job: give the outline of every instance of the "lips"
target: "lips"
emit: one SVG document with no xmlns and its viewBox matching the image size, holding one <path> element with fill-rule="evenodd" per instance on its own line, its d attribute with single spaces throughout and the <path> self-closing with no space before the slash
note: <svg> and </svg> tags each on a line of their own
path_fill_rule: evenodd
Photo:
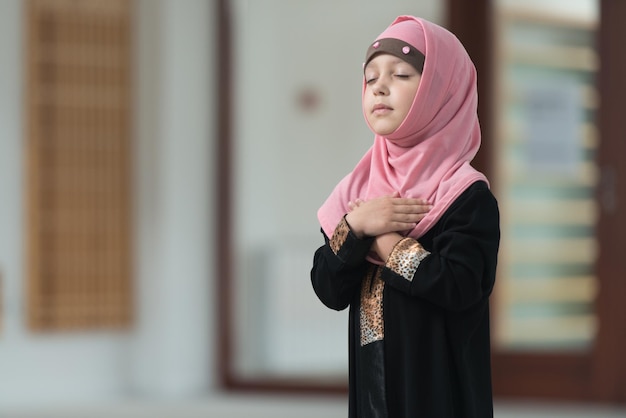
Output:
<svg viewBox="0 0 626 418">
<path fill-rule="evenodd" d="M 384 114 L 389 112 L 393 110 L 393 108 L 389 106 L 382 104 L 375 104 L 372 109 L 372 113 L 377 114 Z"/>
</svg>

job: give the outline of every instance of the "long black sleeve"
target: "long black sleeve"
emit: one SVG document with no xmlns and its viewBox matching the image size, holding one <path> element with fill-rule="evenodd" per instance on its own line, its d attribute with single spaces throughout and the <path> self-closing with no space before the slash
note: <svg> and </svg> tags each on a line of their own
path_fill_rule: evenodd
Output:
<svg viewBox="0 0 626 418">
<path fill-rule="evenodd" d="M 311 273 L 311 279 L 314 290 L 320 301 L 329 308 L 337 310 L 343 310 L 350 304 L 368 267 L 365 258 L 373 242 L 373 238 L 359 239 L 350 230 L 340 244 L 335 243 L 336 248 L 334 252 L 329 238 L 322 232 L 326 243 L 315 252 L 313 266 Z"/>
</svg>

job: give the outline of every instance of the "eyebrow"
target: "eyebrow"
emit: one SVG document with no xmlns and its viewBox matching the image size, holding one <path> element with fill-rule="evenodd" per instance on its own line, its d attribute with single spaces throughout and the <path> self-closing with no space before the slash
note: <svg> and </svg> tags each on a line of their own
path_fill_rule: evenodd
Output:
<svg viewBox="0 0 626 418">
<path fill-rule="evenodd" d="M 392 56 L 390 57 L 392 58 L 388 63 L 389 65 L 406 64 L 410 67 L 414 69 L 416 69 L 410 63 L 398 57 Z M 366 66 L 364 70 L 366 72 L 369 67 L 370 69 L 373 63 L 376 68 L 380 66 L 373 60 L 366 65 Z"/>
</svg>

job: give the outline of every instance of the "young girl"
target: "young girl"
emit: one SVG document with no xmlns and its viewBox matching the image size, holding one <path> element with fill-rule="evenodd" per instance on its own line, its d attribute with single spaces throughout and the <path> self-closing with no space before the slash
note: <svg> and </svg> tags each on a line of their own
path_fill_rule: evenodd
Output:
<svg viewBox="0 0 626 418">
<path fill-rule="evenodd" d="M 476 70 L 464 48 L 453 34 L 433 23 L 411 16 L 400 16 L 369 47 L 366 54 L 362 98 L 364 116 L 375 137 L 373 145 L 353 170 L 339 183 L 317 213 L 326 243 L 316 251 L 311 276 L 315 293 L 327 307 L 341 311 L 349 306 L 349 417 L 487 418 L 493 416 L 490 362 L 489 297 L 494 284 L 499 238 L 499 211 L 485 176 L 471 167 L 470 163 L 479 149 L 481 136 L 477 114 Z"/>
</svg>

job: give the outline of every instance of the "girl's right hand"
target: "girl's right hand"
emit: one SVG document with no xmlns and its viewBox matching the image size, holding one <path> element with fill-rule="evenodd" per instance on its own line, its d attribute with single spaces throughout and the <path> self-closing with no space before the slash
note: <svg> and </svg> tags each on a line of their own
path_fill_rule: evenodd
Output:
<svg viewBox="0 0 626 418">
<path fill-rule="evenodd" d="M 413 229 L 427 214 L 433 206 L 426 201 L 421 199 L 407 198 L 400 198 L 396 191 L 394 194 L 373 199 L 366 201 L 358 200 L 353 203 L 349 201 L 349 205 L 352 210 L 346 215 L 346 220 L 352 231 L 357 237 L 362 238 L 366 236 L 377 236 L 391 232 L 399 232 Z"/>
</svg>

